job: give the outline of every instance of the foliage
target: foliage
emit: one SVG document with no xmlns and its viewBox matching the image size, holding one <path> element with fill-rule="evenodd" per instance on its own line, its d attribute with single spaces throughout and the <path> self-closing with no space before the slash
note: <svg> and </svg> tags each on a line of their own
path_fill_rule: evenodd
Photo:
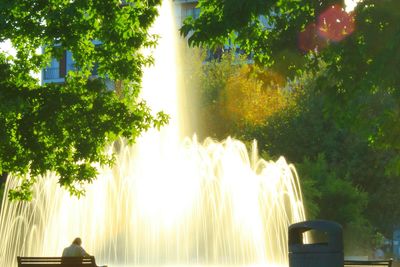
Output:
<svg viewBox="0 0 400 267">
<path fill-rule="evenodd" d="M 323 154 L 319 154 L 314 162 L 306 158 L 302 163 L 297 164 L 297 169 L 301 177 L 301 181 L 307 210 L 313 213 L 310 218 L 314 218 L 330 220 L 338 222 L 344 227 L 344 242 L 346 253 L 354 253 L 354 250 L 361 250 L 364 254 L 370 247 L 373 238 L 372 229 L 368 221 L 365 216 L 365 211 L 368 200 L 367 194 L 361 191 L 354 186 L 351 181 L 338 177 L 334 170 L 331 170 Z M 308 183 L 312 183 L 312 187 L 307 186 Z"/>
<path fill-rule="evenodd" d="M 308 214 L 316 218 L 328 218 L 336 220 L 346 226 L 347 239 L 351 247 L 356 248 L 364 247 L 371 243 L 373 237 L 372 232 L 377 230 L 389 237 L 399 218 L 396 197 L 396 189 L 400 180 L 398 176 L 385 174 L 387 163 L 396 153 L 395 149 L 390 148 L 384 149 L 371 145 L 368 139 L 364 137 L 364 132 L 354 128 L 354 122 L 344 123 L 334 114 L 323 113 L 324 108 L 329 105 L 331 100 L 324 91 L 318 91 L 315 87 L 317 79 L 311 74 L 306 72 L 289 86 L 292 90 L 290 105 L 266 120 L 264 124 L 247 130 L 244 135 L 246 139 L 256 138 L 263 150 L 276 157 L 283 155 L 291 162 L 295 163 L 300 176 Z M 355 241 L 353 233 L 362 233 L 363 230 L 369 233 L 369 241 L 363 240 Z M 326 70 L 321 63 L 319 75 L 324 75 Z M 376 108 L 383 108 L 387 103 L 382 101 Z"/>
<path fill-rule="evenodd" d="M 220 97 L 222 106 L 220 110 L 224 113 L 224 118 L 228 121 L 234 121 L 238 124 L 237 127 L 241 128 L 245 125 L 257 125 L 263 122 L 265 119 L 281 109 L 285 106 L 285 97 L 282 89 L 285 82 L 283 78 L 275 73 L 261 69 L 254 65 L 243 65 L 235 75 L 228 78 L 225 90 L 220 93 Z M 225 110 L 221 110 L 224 106 Z"/>
<path fill-rule="evenodd" d="M 236 58 L 231 54 L 225 54 L 220 61 L 216 59 L 205 64 L 203 68 L 203 75 L 201 81 L 201 86 L 200 90 L 201 98 L 201 103 L 200 112 L 201 116 L 200 120 L 202 121 L 200 129 L 206 129 L 207 132 L 212 132 L 214 137 L 221 139 L 225 138 L 231 127 L 230 122 L 225 120 L 222 115 L 221 102 L 221 94 L 225 91 L 229 78 L 235 75 L 239 70 L 243 63 L 243 62 L 234 63 Z"/>
<path fill-rule="evenodd" d="M 399 125 L 400 99 L 400 91 L 398 87 L 400 83 L 397 65 L 400 61 L 398 46 L 400 29 L 397 22 L 400 17 L 400 13 L 396 11 L 400 6 L 399 1 L 363 1 L 356 10 L 356 21 L 357 29 L 350 37 L 321 53 L 321 57 L 327 64 L 326 75 L 317 78 L 317 87 L 325 91 L 326 96 L 332 98 L 325 111 L 335 112 L 336 120 L 343 125 L 353 125 L 353 129 L 358 132 L 376 149 L 396 151 L 392 158 L 387 165 L 387 171 L 399 176 L 400 164 L 399 156 L 400 142 L 398 138 L 400 131 Z"/>
<path fill-rule="evenodd" d="M 214 60 L 206 63 L 203 67 L 200 76 L 199 96 L 202 101 L 198 108 L 202 122 L 199 127 L 200 132 L 207 132 L 203 135 L 209 135 L 221 139 L 225 138 L 229 135 L 238 136 L 248 127 L 253 127 L 262 123 L 267 118 L 287 105 L 287 95 L 282 88 L 286 81 L 280 75 L 254 65 L 249 65 L 247 59 L 230 53 L 225 53 L 220 60 Z"/>
<path fill-rule="evenodd" d="M 336 0 L 311 0 L 305 1 L 291 0 L 265 1 L 261 0 L 243 1 L 229 1 L 199 0 L 198 6 L 201 10 L 199 17 L 196 20 L 190 17 L 186 19 L 184 25 L 181 29 L 182 34 L 189 37 L 189 43 L 193 45 L 216 47 L 226 43 L 233 43 L 238 46 L 248 54 L 252 54 L 256 62 L 260 63 L 267 66 L 281 66 L 284 73 L 294 73 L 296 67 L 301 66 L 304 62 L 302 55 L 298 53 L 298 33 L 315 20 L 316 16 L 328 7 L 339 2 Z"/>
<path fill-rule="evenodd" d="M 351 182 L 342 178 L 338 177 L 334 170 L 330 169 L 323 154 L 320 154 L 314 162 L 306 159 L 300 164 L 298 166 L 299 173 L 304 180 L 313 180 L 318 191 L 318 195 L 314 196 L 315 200 L 313 202 L 319 203 L 319 207 L 318 218 L 337 221 L 346 227 L 350 223 L 355 223 L 362 217 L 367 203 L 367 195 L 353 186 Z M 308 192 L 304 192 L 307 198 Z M 334 205 L 331 203 L 337 203 Z"/>
<path fill-rule="evenodd" d="M 65 50 L 71 51 L 80 75 L 89 76 L 95 62 L 99 63 L 98 72 L 102 77 L 106 75 L 113 80 L 123 80 L 127 79 L 134 82 L 136 86 L 140 85 L 141 68 L 151 60 L 142 55 L 140 49 L 146 46 L 155 46 L 155 37 L 146 33 L 157 15 L 157 7 L 161 1 L 153 0 L 144 2 L 135 0 L 123 1 L 128 4 L 122 5 L 120 0 L 100 1 L 83 1 L 43 0 L 27 1 L 22 0 L 14 1 L 1 0 L 0 13 L 2 22 L 0 28 L 0 41 L 10 39 L 17 52 L 17 58 L 24 67 L 38 71 L 47 64 L 50 55 L 61 57 L 61 53 Z M 44 47 L 44 55 L 38 55 L 35 50 L 40 47 Z M 94 44 L 94 40 L 103 42 L 99 47 Z"/>
<path fill-rule="evenodd" d="M 192 44 L 213 46 L 230 41 L 238 45 L 249 54 L 253 53 L 255 61 L 264 65 L 275 67 L 282 65 L 288 70 L 296 70 L 296 66 L 305 66 L 318 73 L 320 60 L 326 63 L 326 73 L 317 77 L 315 89 L 324 92 L 329 99 L 321 112 L 335 115 L 337 123 L 348 125 L 352 122 L 354 128 L 375 146 L 400 150 L 399 128 L 400 98 L 398 64 L 400 60 L 398 46 L 400 29 L 398 26 L 400 2 L 395 0 L 376 1 L 366 0 L 359 3 L 354 13 L 348 14 L 341 10 L 340 5 L 344 1 L 335 1 L 309 0 L 305 1 L 289 0 L 271 1 L 267 4 L 263 1 L 225 1 L 199 0 L 201 11 L 198 19 L 188 18 L 181 32 L 189 37 Z M 311 47 L 308 56 L 303 56 L 301 37 L 308 29 L 313 29 L 309 36 L 311 41 L 318 39 L 315 47 Z M 396 154 L 387 166 L 390 172 L 399 174 L 400 166 L 400 152 Z M 238 19 L 232 20 L 233 14 L 240 14 Z M 380 102 L 385 102 L 387 106 L 379 106 Z M 307 65 L 298 64 L 301 61 Z"/>
<path fill-rule="evenodd" d="M 151 63 L 151 58 L 145 57 L 141 52 L 144 47 L 156 45 L 156 38 L 146 33 L 157 15 L 159 0 L 147 1 L 129 1 L 123 6 L 119 0 L 106 1 L 20 0 L 16 1 L 0 0 L 0 41 L 10 40 L 16 51 L 16 56 L 1 54 L 0 59 L 0 149 L 0 173 L 11 173 L 20 177 L 22 181 L 20 186 L 11 191 L 9 197 L 13 199 L 28 199 L 32 197 L 30 189 L 37 176 L 48 171 L 54 171 L 60 176 L 59 183 L 73 194 L 79 196 L 84 193 L 84 184 L 92 182 L 96 176 L 96 164 L 111 164 L 113 157 L 105 152 L 106 146 L 121 136 L 133 142 L 140 133 L 152 126 L 159 127 L 166 122 L 167 116 L 162 113 L 152 116 L 146 104 L 137 100 L 140 85 L 143 66 Z M 64 50 L 71 50 L 77 69 L 68 73 L 64 84 L 47 84 L 40 86 L 38 80 L 32 77 L 31 73 L 38 72 L 49 63 L 51 56 L 60 58 Z M 107 89 L 104 82 L 105 77 L 117 80 L 124 84 L 124 94 L 118 94 Z M 95 61 L 98 65 L 99 80 L 90 78 Z M 38 47 L 43 47 L 43 54 L 37 51 Z M 94 41 L 99 41 L 100 45 L 95 45 Z"/>
<path fill-rule="evenodd" d="M 372 244 L 375 230 L 390 236 L 394 222 L 399 221 L 396 194 L 398 176 L 384 175 L 387 161 L 396 153 L 393 149 L 383 149 L 373 146 L 365 136 L 363 131 L 357 131 L 353 123 L 344 124 L 336 115 L 324 112 L 326 106 L 331 104 L 330 96 L 325 91 L 317 90 L 318 76 L 327 75 L 326 63 L 320 62 L 318 74 L 306 71 L 286 85 L 285 105 L 263 117 L 261 123 L 240 124 L 246 117 L 246 111 L 232 112 L 231 117 L 224 117 L 224 110 L 228 110 L 230 102 L 220 96 L 237 95 L 238 104 L 235 108 L 239 108 L 245 101 L 244 95 L 258 92 L 244 83 L 239 86 L 239 95 L 233 87 L 228 87 L 231 77 L 238 83 L 244 80 L 251 84 L 247 79 L 255 76 L 239 76 L 244 68 L 233 65 L 236 69 L 224 81 L 219 83 L 218 75 L 205 77 L 214 77 L 212 84 L 223 84 L 223 88 L 213 87 L 221 93 L 207 99 L 217 107 L 204 118 L 208 126 L 208 134 L 223 138 L 228 134 L 235 135 L 246 141 L 257 140 L 263 156 L 275 158 L 282 155 L 295 164 L 298 170 L 305 200 L 305 204 L 308 218 L 324 218 L 338 221 L 345 226 L 346 246 L 356 252 L 364 253 Z M 219 129 L 218 125 L 231 126 L 225 130 L 222 136 L 215 135 Z M 219 64 L 215 62 L 214 68 L 227 68 L 223 61 Z M 262 112 L 262 108 L 256 106 L 248 108 L 254 112 Z M 383 108 L 387 103 L 382 101 L 376 108 Z M 208 80 L 204 79 L 203 86 L 207 88 Z M 211 127 L 213 119 L 218 127 Z M 232 90 L 236 93 L 230 93 L 226 90 Z M 269 102 L 263 101 L 267 107 Z"/>
</svg>

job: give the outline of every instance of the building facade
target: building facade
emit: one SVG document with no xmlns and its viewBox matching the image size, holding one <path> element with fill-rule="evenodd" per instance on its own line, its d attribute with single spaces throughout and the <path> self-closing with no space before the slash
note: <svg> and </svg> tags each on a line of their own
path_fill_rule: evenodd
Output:
<svg viewBox="0 0 400 267">
<path fill-rule="evenodd" d="M 196 18 L 198 17 L 200 13 L 200 9 L 196 7 L 198 2 L 197 0 L 174 0 L 175 12 L 175 14 L 177 21 L 178 26 L 182 26 L 182 24 L 185 18 L 189 16 L 193 16 L 191 17 Z"/>
</svg>

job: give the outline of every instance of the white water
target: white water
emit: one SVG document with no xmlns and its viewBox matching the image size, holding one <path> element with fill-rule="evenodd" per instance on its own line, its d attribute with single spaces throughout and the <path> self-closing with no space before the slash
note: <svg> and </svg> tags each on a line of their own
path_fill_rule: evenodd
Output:
<svg viewBox="0 0 400 267">
<path fill-rule="evenodd" d="M 194 138 L 180 139 L 179 110 L 179 70 L 177 62 L 175 23 L 169 2 L 165 0 L 159 17 L 153 30 L 163 36 L 155 52 L 156 66 L 145 71 L 143 86 L 143 96 L 155 111 L 163 110 L 171 115 L 171 123 L 160 132 L 152 130 L 142 136 L 134 147 L 126 146 L 122 140 L 118 150 L 116 165 L 112 168 L 101 169 L 97 181 L 87 187 L 87 196 L 79 200 L 73 197 L 58 186 L 56 177 L 50 173 L 35 185 L 35 199 L 30 203 L 10 203 L 7 199 L 3 200 L 0 218 L 0 266 L 16 266 L 16 256 L 59 256 L 77 235 L 82 238 L 84 248 L 96 257 L 98 263 L 113 266 L 153 265 L 157 266 L 196 265 L 216 265 L 221 266 L 242 265 L 287 266 L 287 227 L 292 223 L 304 220 L 304 212 L 298 180 L 294 168 L 282 158 L 275 162 L 267 162 L 258 158 L 256 147 L 249 154 L 244 144 L 237 140 L 229 139 L 219 143 L 208 139 L 201 143 Z M 18 182 L 10 176 L 5 190 L 15 187 Z"/>
</svg>

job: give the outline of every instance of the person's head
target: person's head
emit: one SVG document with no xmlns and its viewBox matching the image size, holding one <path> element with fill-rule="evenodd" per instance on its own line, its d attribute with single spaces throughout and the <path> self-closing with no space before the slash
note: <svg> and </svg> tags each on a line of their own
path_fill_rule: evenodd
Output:
<svg viewBox="0 0 400 267">
<path fill-rule="evenodd" d="M 80 246 L 81 246 L 82 242 L 81 238 L 78 237 L 74 239 L 72 243 L 73 244 Z"/>
</svg>

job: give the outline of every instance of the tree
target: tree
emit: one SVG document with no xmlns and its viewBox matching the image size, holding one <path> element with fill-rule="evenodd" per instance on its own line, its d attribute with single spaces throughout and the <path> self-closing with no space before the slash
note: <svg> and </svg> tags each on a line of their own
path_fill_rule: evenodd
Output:
<svg viewBox="0 0 400 267">
<path fill-rule="evenodd" d="M 253 53 L 255 61 L 261 64 L 282 70 L 282 65 L 287 73 L 296 74 L 296 70 L 302 66 L 314 71 L 319 69 L 319 59 L 327 64 L 325 73 L 316 78 L 316 90 L 323 90 L 330 99 L 329 104 L 324 108 L 324 112 L 336 114 L 337 118 L 345 124 L 349 121 L 356 122 L 353 127 L 358 130 L 363 129 L 366 138 L 376 146 L 400 149 L 399 129 L 400 99 L 398 64 L 400 60 L 400 53 L 397 47 L 400 29 L 396 26 L 400 16 L 399 10 L 400 2 L 395 0 L 387 0 L 381 1 L 367 0 L 360 2 L 353 13 L 347 13 L 342 9 L 343 1 L 335 1 L 309 0 L 300 2 L 296 0 L 280 1 L 271 1 L 267 4 L 262 0 L 244 1 L 225 1 L 199 0 L 201 11 L 198 19 L 188 18 L 181 30 L 183 34 L 187 35 L 191 44 L 213 46 L 229 41 L 239 45 L 247 54 Z M 400 156 L 395 156 L 388 166 L 395 172 L 400 173 Z M 385 101 L 389 105 L 381 109 L 375 108 L 377 103 Z"/>
<path fill-rule="evenodd" d="M 346 124 L 337 120 L 337 115 L 322 112 L 326 105 L 330 105 L 330 98 L 322 91 L 316 90 L 316 80 L 314 76 L 305 74 L 289 84 L 292 89 L 291 99 L 289 105 L 272 116 L 266 119 L 264 123 L 255 127 L 246 129 L 245 139 L 257 139 L 261 149 L 273 157 L 284 155 L 289 161 L 294 163 L 298 170 L 303 190 L 307 212 L 310 217 L 333 219 L 342 223 L 345 227 L 349 247 L 363 247 L 373 241 L 354 239 L 355 234 L 362 233 L 365 238 L 372 231 L 378 231 L 390 237 L 396 223 L 400 218 L 398 214 L 400 210 L 395 199 L 400 180 L 398 176 L 386 173 L 387 163 L 396 154 L 396 150 L 392 148 L 383 149 L 372 145 L 364 136 L 364 130 L 355 131 L 353 121 Z M 324 65 L 320 65 L 320 72 L 325 73 Z M 378 105 L 382 108 L 388 104 L 383 102 Z M 331 200 L 337 198 L 336 202 Z"/>
<path fill-rule="evenodd" d="M 233 54 L 224 54 L 220 60 L 212 60 L 203 65 L 199 73 L 200 80 L 199 85 L 198 92 L 199 103 L 198 108 L 199 120 L 197 132 L 201 137 L 211 136 L 220 139 L 226 138 L 227 134 L 229 134 L 229 130 L 232 130 L 230 122 L 220 123 L 224 120 L 221 113 L 221 100 L 220 95 L 226 92 L 226 88 L 229 78 L 236 75 L 243 63 L 240 58 L 236 63 Z"/>
<path fill-rule="evenodd" d="M 283 77 L 262 67 L 254 65 L 249 65 L 246 57 L 236 55 L 228 52 L 224 53 L 220 59 L 207 61 L 204 65 L 204 57 L 193 56 L 197 51 L 188 53 L 190 61 L 187 81 L 190 80 L 187 87 L 189 91 L 194 91 L 198 102 L 194 113 L 199 114 L 197 119 L 196 132 L 201 138 L 211 136 L 219 139 L 223 139 L 230 135 L 238 137 L 244 132 L 246 127 L 253 127 L 264 122 L 265 119 L 286 106 L 288 98 L 287 93 L 283 88 L 286 82 Z M 193 67 L 194 62 L 200 62 L 200 67 Z M 190 78 L 194 75 L 194 79 Z M 197 84 L 194 80 L 198 80 Z"/>
<path fill-rule="evenodd" d="M 346 254 L 354 255 L 356 253 L 368 254 L 373 238 L 374 240 L 373 229 L 365 215 L 368 202 L 368 194 L 362 191 L 358 188 L 350 181 L 341 177 L 330 167 L 323 154 L 319 154 L 316 159 L 312 160 L 306 159 L 301 163 L 296 165 L 301 177 L 301 181 L 304 194 L 306 207 L 310 210 L 310 205 L 315 205 L 314 209 L 312 214 L 308 213 L 308 218 L 315 218 L 335 221 L 341 224 L 344 229 L 344 245 Z M 312 183 L 312 187 L 308 187 L 309 183 Z"/>
<path fill-rule="evenodd" d="M 207 46 L 212 48 L 220 46 L 221 44 L 230 43 L 237 45 L 248 54 L 252 54 L 255 61 L 263 65 L 269 66 L 273 65 L 283 67 L 279 70 L 289 73 L 296 69 L 296 66 L 301 66 L 304 62 L 298 48 L 298 35 L 300 31 L 304 30 L 306 26 L 314 21 L 317 15 L 331 5 L 337 3 L 337 0 L 311 0 L 299 2 L 298 0 L 272 0 L 268 1 L 260 0 L 245 1 L 235 0 L 229 1 L 199 0 L 200 14 L 198 18 L 194 19 L 190 17 L 185 20 L 184 25 L 181 29 L 182 34 L 189 37 L 189 44 L 194 45 Z"/>
<path fill-rule="evenodd" d="M 92 182 L 96 176 L 95 164 L 111 164 L 114 158 L 105 152 L 105 148 L 120 136 L 132 143 L 141 132 L 153 126 L 159 127 L 167 121 L 167 117 L 163 112 L 153 116 L 145 103 L 137 100 L 140 87 L 143 66 L 151 64 L 152 58 L 142 55 L 143 48 L 156 45 L 156 37 L 148 34 L 148 30 L 157 15 L 157 10 L 160 0 L 141 1 L 137 0 L 125 1 L 123 6 L 119 0 L 94 1 L 35 0 L 31 1 L 21 0 L 16 1 L 0 0 L 0 41 L 10 40 L 16 51 L 16 56 L 0 54 L 0 134 L 0 173 L 10 173 L 21 178 L 21 185 L 10 192 L 11 199 L 28 199 L 32 197 L 30 189 L 38 175 L 54 170 L 59 176 L 59 183 L 73 194 L 79 196 L 84 193 L 84 184 Z M 39 85 L 38 80 L 32 77 L 30 73 L 39 72 L 48 64 L 51 57 L 61 58 L 62 52 L 71 50 L 77 69 L 68 73 L 64 84 L 51 84 Z M 118 94 L 107 89 L 104 82 L 105 77 L 123 83 L 123 94 Z M 90 78 L 95 61 L 98 66 L 98 80 Z M 94 45 L 93 40 L 102 42 L 98 47 Z M 41 46 L 43 53 L 36 52 Z"/>
<path fill-rule="evenodd" d="M 271 71 L 252 65 L 244 64 L 234 76 L 228 78 L 225 90 L 221 91 L 219 96 L 221 104 L 220 111 L 223 115 L 223 119 L 237 128 L 241 130 L 246 127 L 262 124 L 266 119 L 286 106 L 286 99 L 284 90 L 283 90 L 285 82 L 284 78 Z"/>
</svg>

